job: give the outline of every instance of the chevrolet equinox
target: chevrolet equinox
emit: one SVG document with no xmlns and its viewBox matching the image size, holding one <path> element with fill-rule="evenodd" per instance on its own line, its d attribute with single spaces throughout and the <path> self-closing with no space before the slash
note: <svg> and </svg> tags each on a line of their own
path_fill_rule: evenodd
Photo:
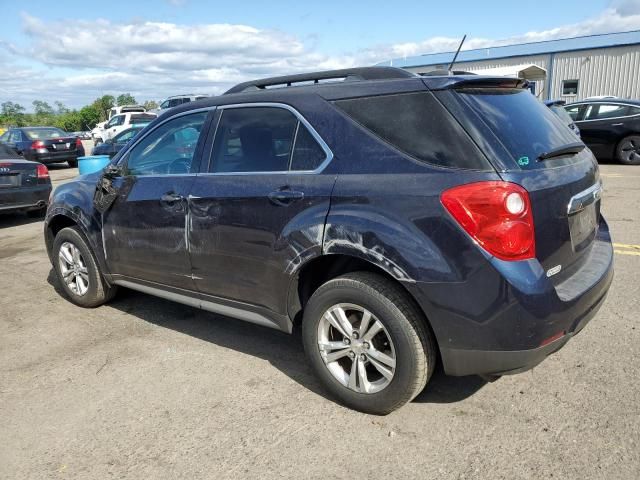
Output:
<svg viewBox="0 0 640 480">
<path fill-rule="evenodd" d="M 177 106 L 150 123 L 99 172 L 81 176 L 55 190 L 45 219 L 45 239 L 50 258 L 65 295 L 78 306 L 95 307 L 109 301 L 120 286 L 290 333 L 298 323 L 309 363 L 326 389 L 340 402 L 359 411 L 385 415 L 414 398 L 426 385 L 438 361 L 449 375 L 477 374 L 492 378 L 531 369 L 581 330 L 602 305 L 613 277 L 613 256 L 608 226 L 600 212 L 602 188 L 597 164 L 590 150 L 519 79 L 464 75 L 420 76 L 390 67 L 373 67 L 271 78 L 238 84 L 225 94 Z"/>
</svg>

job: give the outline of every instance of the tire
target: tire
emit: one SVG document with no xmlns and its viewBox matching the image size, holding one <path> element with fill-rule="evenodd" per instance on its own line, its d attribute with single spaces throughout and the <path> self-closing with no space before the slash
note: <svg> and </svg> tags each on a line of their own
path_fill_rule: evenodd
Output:
<svg viewBox="0 0 640 480">
<path fill-rule="evenodd" d="M 422 313 L 405 291 L 398 285 L 380 275 L 368 272 L 357 272 L 344 275 L 328 281 L 314 292 L 306 305 L 303 317 L 302 334 L 305 351 L 313 369 L 324 386 L 341 403 L 360 412 L 381 415 L 386 415 L 410 401 L 423 390 L 435 367 L 437 350 L 434 339 Z M 326 313 L 335 307 L 334 313 L 342 309 L 352 328 L 352 337 L 347 345 L 345 337 L 334 325 L 337 313 L 330 322 Z M 364 332 L 373 332 L 378 326 L 375 320 L 379 321 L 383 328 L 372 338 Z M 361 330 L 366 312 L 371 314 L 368 327 Z M 364 365 L 365 381 L 359 377 Z M 354 373 L 354 362 L 361 359 Z M 321 351 L 320 342 L 328 346 Z M 382 374 L 386 367 L 387 376 Z"/>
<path fill-rule="evenodd" d="M 77 168 L 78 164 L 78 160 L 76 159 L 74 160 L 69 160 L 67 161 L 69 168 Z"/>
<path fill-rule="evenodd" d="M 110 300 L 116 294 L 116 287 L 110 287 L 105 281 L 91 249 L 84 236 L 77 227 L 68 227 L 63 229 L 56 235 L 53 245 L 53 262 L 57 277 L 65 295 L 71 302 L 82 307 L 91 308 L 99 306 Z M 65 280 L 63 272 L 63 263 L 66 271 L 72 273 L 71 285 Z M 60 253 L 63 246 L 67 255 L 65 260 L 60 257 Z M 72 255 L 74 247 L 79 255 L 79 262 L 76 263 L 77 258 Z M 73 269 L 73 262 L 77 268 L 77 275 Z M 86 286 L 86 291 L 81 287 Z"/>
<path fill-rule="evenodd" d="M 640 135 L 631 135 L 622 139 L 618 144 L 616 148 L 616 158 L 618 162 L 627 165 L 640 165 Z"/>
</svg>

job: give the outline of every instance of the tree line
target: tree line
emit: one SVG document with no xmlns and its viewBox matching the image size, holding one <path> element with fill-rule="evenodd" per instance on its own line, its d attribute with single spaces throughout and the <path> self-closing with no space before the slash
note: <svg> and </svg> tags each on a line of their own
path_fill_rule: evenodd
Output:
<svg viewBox="0 0 640 480">
<path fill-rule="evenodd" d="M 68 132 L 77 131 L 87 131 L 93 129 L 97 123 L 107 120 L 110 109 L 115 106 L 137 104 L 135 98 L 127 92 L 116 97 L 110 95 L 105 95 L 96 99 L 90 104 L 78 109 L 69 109 L 62 102 L 56 101 L 53 106 L 43 100 L 36 100 L 32 101 L 33 113 L 26 113 L 25 107 L 17 103 L 7 101 L 0 104 L 0 127 L 49 126 L 54 126 Z M 148 110 L 158 108 L 158 104 L 154 101 L 147 101 L 142 105 Z"/>
</svg>

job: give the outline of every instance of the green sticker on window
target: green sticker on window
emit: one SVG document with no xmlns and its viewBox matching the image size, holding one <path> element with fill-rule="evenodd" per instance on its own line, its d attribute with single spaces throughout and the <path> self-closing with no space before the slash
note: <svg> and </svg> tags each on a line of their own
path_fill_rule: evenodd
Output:
<svg viewBox="0 0 640 480">
<path fill-rule="evenodd" d="M 525 166 L 529 164 L 529 157 L 527 156 L 523 156 L 518 159 L 518 164 L 521 166 Z"/>
</svg>

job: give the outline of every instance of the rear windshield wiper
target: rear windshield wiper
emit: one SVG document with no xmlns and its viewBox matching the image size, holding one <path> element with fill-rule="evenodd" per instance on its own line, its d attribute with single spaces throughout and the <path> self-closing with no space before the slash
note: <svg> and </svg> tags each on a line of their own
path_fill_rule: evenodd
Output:
<svg viewBox="0 0 640 480">
<path fill-rule="evenodd" d="M 552 158 L 566 155 L 571 154 L 576 154 L 581 152 L 586 146 L 581 142 L 574 142 L 551 150 L 540 155 L 539 154 L 538 160 L 541 161 Z"/>
</svg>

